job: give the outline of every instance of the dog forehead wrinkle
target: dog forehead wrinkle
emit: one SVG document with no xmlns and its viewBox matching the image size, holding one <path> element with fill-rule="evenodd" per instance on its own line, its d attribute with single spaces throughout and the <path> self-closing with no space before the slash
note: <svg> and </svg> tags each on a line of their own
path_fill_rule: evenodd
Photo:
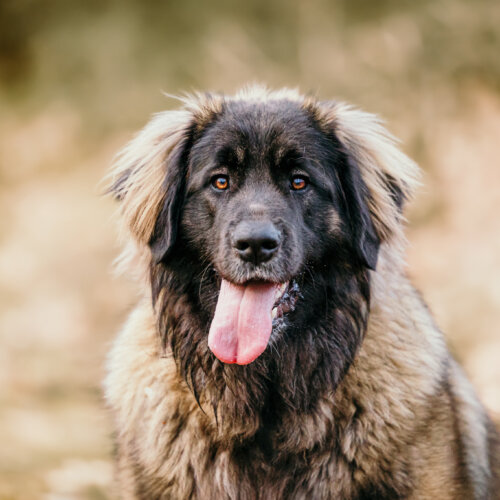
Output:
<svg viewBox="0 0 500 500">
<path fill-rule="evenodd" d="M 232 135 L 234 140 L 238 138 L 239 145 L 244 141 L 253 153 L 263 153 L 278 140 L 284 140 L 296 143 L 304 133 L 312 128 L 310 117 L 306 111 L 297 103 L 283 99 L 258 104 L 239 101 L 228 102 L 225 110 L 219 118 L 214 128 L 227 136 Z"/>
</svg>

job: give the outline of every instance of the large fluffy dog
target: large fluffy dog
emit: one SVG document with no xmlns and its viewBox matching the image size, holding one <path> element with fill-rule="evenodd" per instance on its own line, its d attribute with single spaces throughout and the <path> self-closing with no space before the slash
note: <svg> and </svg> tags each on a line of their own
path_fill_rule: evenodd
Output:
<svg viewBox="0 0 500 500">
<path fill-rule="evenodd" d="M 318 102 L 291 91 L 272 92 L 254 87 L 233 97 L 202 95 L 186 98 L 183 109 L 159 114 L 121 153 L 114 171 L 112 190 L 119 200 L 128 243 L 125 258 L 138 275 L 143 296 L 111 351 L 105 395 L 115 417 L 119 485 L 124 498 L 157 499 L 352 499 L 356 498 L 485 499 L 499 496 L 499 455 L 495 429 L 449 351 L 424 302 L 406 277 L 403 258 L 402 207 L 415 188 L 417 167 L 395 147 L 393 140 L 374 117 L 337 102 Z"/>
</svg>

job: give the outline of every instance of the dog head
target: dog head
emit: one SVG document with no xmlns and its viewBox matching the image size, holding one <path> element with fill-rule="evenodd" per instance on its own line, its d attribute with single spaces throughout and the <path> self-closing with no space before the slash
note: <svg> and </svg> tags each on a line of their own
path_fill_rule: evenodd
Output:
<svg viewBox="0 0 500 500">
<path fill-rule="evenodd" d="M 152 269 L 178 269 L 182 265 L 185 278 L 202 288 L 205 270 L 217 291 L 213 300 L 199 300 L 200 315 L 211 320 L 207 344 L 218 358 L 227 363 L 247 364 L 253 361 L 266 349 L 271 335 L 317 322 L 322 313 L 323 294 L 316 289 L 341 274 L 350 277 L 376 270 L 380 244 L 400 236 L 402 203 L 411 195 L 416 171 L 415 165 L 397 150 L 392 139 L 373 116 L 335 102 L 321 103 L 292 91 L 271 92 L 260 88 L 252 88 L 232 98 L 202 95 L 187 98 L 183 110 L 160 113 L 127 147 L 118 159 L 112 190 L 121 201 L 125 224 L 139 246 L 149 248 Z M 314 280 L 319 268 L 327 278 Z"/>
</svg>

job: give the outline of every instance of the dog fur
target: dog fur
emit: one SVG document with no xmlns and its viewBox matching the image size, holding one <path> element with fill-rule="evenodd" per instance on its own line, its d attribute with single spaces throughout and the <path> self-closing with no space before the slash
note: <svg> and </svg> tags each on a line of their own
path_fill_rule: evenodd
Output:
<svg viewBox="0 0 500 500">
<path fill-rule="evenodd" d="M 500 452 L 496 430 L 459 366 L 448 352 L 444 339 L 422 299 L 405 273 L 402 206 L 417 187 L 418 169 L 397 147 L 377 118 L 340 102 L 318 102 L 291 90 L 273 91 L 253 86 L 232 97 L 204 94 L 185 97 L 182 109 L 158 114 L 119 156 L 112 174 L 111 190 L 120 201 L 122 230 L 126 245 L 120 264 L 134 273 L 140 285 L 141 299 L 118 337 L 109 356 L 105 392 L 116 426 L 117 476 L 121 497 L 129 499 L 356 499 L 379 498 L 438 499 L 500 499 Z M 171 221 L 184 210 L 183 199 L 173 187 L 187 181 L 190 149 L 228 107 L 242 102 L 246 108 L 264 108 L 285 102 L 304 111 L 323 133 L 334 135 L 350 165 L 360 176 L 363 198 L 378 247 L 363 266 L 346 264 L 336 277 L 333 300 L 342 305 L 325 312 L 324 327 L 331 335 L 324 342 L 319 329 L 287 344 L 278 334 L 261 357 L 248 366 L 224 365 L 209 351 L 206 338 L 210 320 L 198 311 L 189 287 L 191 260 L 174 246 L 187 219 L 173 225 Z M 320 215 L 332 234 L 340 235 L 341 216 L 333 208 Z M 213 290 L 198 276 L 197 286 L 213 310 L 216 299 Z M 311 350 L 304 349 L 305 337 Z"/>
</svg>

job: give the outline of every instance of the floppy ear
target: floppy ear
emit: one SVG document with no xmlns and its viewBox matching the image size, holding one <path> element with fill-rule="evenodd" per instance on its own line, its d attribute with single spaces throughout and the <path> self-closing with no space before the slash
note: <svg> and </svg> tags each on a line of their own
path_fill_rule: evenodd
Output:
<svg viewBox="0 0 500 500">
<path fill-rule="evenodd" d="M 183 203 L 187 162 L 185 153 L 189 145 L 195 120 L 192 112 L 185 110 L 169 111 L 158 114 L 148 124 L 124 149 L 118 156 L 111 174 L 112 180 L 108 190 L 121 202 L 121 211 L 126 229 L 130 232 L 137 242 L 150 246 L 154 261 L 158 262 L 167 257 L 173 246 L 176 238 L 178 221 Z"/>
<path fill-rule="evenodd" d="M 192 144 L 193 126 L 190 131 L 186 131 L 186 135 L 176 146 L 169 156 L 168 163 L 163 184 L 164 196 L 162 206 L 156 220 L 153 232 L 148 243 L 151 249 L 153 260 L 156 264 L 167 260 L 173 249 L 177 236 L 179 222 L 185 198 L 185 191 L 189 150 Z"/>
<path fill-rule="evenodd" d="M 348 217 L 354 248 L 361 262 L 367 267 L 373 270 L 376 268 L 380 239 L 375 228 L 369 208 L 367 203 L 367 199 L 370 195 L 360 173 L 359 168 L 354 158 L 344 151 L 340 151 L 342 160 L 336 170 L 338 175 L 343 196 L 345 207 L 344 207 Z"/>
<path fill-rule="evenodd" d="M 413 192 L 418 185 L 419 171 L 418 166 L 397 148 L 395 139 L 382 125 L 380 119 L 369 113 L 363 112 L 344 103 L 330 101 L 309 105 L 323 130 L 328 134 L 333 134 L 343 160 L 339 175 L 344 194 L 357 251 L 361 259 L 369 268 L 374 269 L 376 264 L 379 245 L 391 239 L 404 241 L 402 226 L 403 219 L 402 210 L 404 201 L 412 198 Z M 395 249 L 401 245 L 394 245 Z"/>
</svg>

